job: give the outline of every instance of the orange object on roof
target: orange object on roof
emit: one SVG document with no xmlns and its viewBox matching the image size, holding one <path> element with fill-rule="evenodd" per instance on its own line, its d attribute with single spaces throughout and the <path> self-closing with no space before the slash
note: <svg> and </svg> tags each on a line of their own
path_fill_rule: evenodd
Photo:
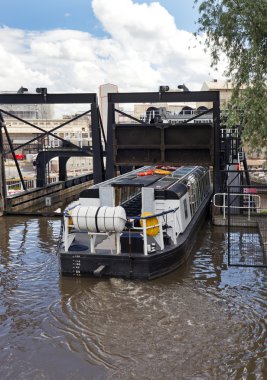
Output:
<svg viewBox="0 0 267 380">
<path fill-rule="evenodd" d="M 137 173 L 137 176 L 146 176 L 153 175 L 155 171 L 153 170 L 149 170 L 145 172 L 141 172 Z"/>
<path fill-rule="evenodd" d="M 161 169 L 157 169 L 153 172 L 156 174 L 166 175 L 170 175 L 171 173 L 171 171 Z"/>
<path fill-rule="evenodd" d="M 178 168 L 177 167 L 166 165 L 159 164 L 161 165 L 157 165 L 156 168 L 156 169 L 160 169 L 170 171 L 174 171 Z"/>
</svg>

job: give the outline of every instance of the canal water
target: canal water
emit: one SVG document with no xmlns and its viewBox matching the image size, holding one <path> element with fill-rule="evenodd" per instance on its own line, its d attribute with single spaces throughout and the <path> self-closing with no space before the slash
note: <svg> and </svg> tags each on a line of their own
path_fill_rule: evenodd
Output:
<svg viewBox="0 0 267 380">
<path fill-rule="evenodd" d="M 267 305 L 267 269 L 227 267 L 227 234 L 223 227 L 212 227 L 207 223 L 203 228 L 188 263 L 178 270 L 162 278 L 151 281 L 127 281 L 120 279 L 63 278 L 59 275 L 56 251 L 60 229 L 60 220 L 43 218 L 3 217 L 0 221 L 0 379 L 60 379 L 188 379 L 193 380 L 212 379 L 267 379 L 266 323 Z"/>
</svg>

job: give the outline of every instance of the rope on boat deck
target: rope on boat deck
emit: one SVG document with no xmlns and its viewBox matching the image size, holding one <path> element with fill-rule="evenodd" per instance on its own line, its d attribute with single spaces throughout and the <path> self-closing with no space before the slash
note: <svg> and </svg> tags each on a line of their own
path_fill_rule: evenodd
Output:
<svg viewBox="0 0 267 380">
<path fill-rule="evenodd" d="M 176 212 L 179 208 L 178 206 L 177 208 L 176 208 L 161 212 L 161 213 L 149 215 L 147 216 L 131 216 L 127 217 L 128 221 L 130 219 L 139 220 L 150 219 L 156 217 L 167 215 L 167 214 Z M 71 216 L 68 212 L 72 210 L 78 206 L 79 205 L 76 205 L 71 208 L 68 208 L 70 209 L 64 211 L 63 215 L 66 217 L 71 217 Z"/>
<path fill-rule="evenodd" d="M 177 211 L 179 207 L 176 207 L 178 208 L 168 210 L 157 214 L 154 214 L 146 216 L 131 216 L 127 217 L 128 221 L 130 219 L 138 220 L 149 219 L 157 217 L 166 215 L 170 213 L 173 213 Z"/>
<path fill-rule="evenodd" d="M 63 216 L 67 217 L 71 217 L 68 212 L 72 210 L 78 206 L 80 205 L 78 204 L 75 205 L 70 208 L 69 208 L 63 212 Z"/>
</svg>

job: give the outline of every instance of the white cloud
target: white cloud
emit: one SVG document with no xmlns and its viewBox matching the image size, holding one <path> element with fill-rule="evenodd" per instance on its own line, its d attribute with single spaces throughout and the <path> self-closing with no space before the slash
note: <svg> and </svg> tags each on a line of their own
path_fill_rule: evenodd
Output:
<svg viewBox="0 0 267 380">
<path fill-rule="evenodd" d="M 78 91 L 91 92 L 96 92 L 100 84 L 107 82 L 117 84 L 121 91 L 156 90 L 160 84 L 168 84 L 174 86 L 184 82 L 191 90 L 199 90 L 203 81 L 207 79 L 210 71 L 209 59 L 200 45 L 196 43 L 192 34 L 177 28 L 174 18 L 157 2 L 149 4 L 137 4 L 130 0 L 93 0 L 92 5 L 96 16 L 109 36 L 105 38 L 99 38 L 84 32 L 71 30 L 54 30 L 43 32 L 36 32 L 13 29 L 5 27 L 0 29 L 0 90 L 16 90 L 22 85 L 33 89 L 40 86 L 48 87 L 49 92 L 74 92 Z"/>
</svg>

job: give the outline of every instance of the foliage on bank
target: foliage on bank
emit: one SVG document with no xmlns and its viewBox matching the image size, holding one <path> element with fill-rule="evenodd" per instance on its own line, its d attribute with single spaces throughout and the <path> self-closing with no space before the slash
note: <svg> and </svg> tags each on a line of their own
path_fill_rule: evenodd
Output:
<svg viewBox="0 0 267 380">
<path fill-rule="evenodd" d="M 232 97 L 228 107 L 230 111 L 228 121 L 229 124 L 242 124 L 244 128 L 243 137 L 246 142 L 253 148 L 262 148 L 267 146 L 267 0 L 195 0 L 199 5 L 199 25 L 198 34 L 204 34 L 206 46 L 210 49 L 212 59 L 212 63 L 215 68 L 224 54 L 227 58 L 228 64 L 225 76 L 232 82 L 234 89 Z"/>
</svg>

